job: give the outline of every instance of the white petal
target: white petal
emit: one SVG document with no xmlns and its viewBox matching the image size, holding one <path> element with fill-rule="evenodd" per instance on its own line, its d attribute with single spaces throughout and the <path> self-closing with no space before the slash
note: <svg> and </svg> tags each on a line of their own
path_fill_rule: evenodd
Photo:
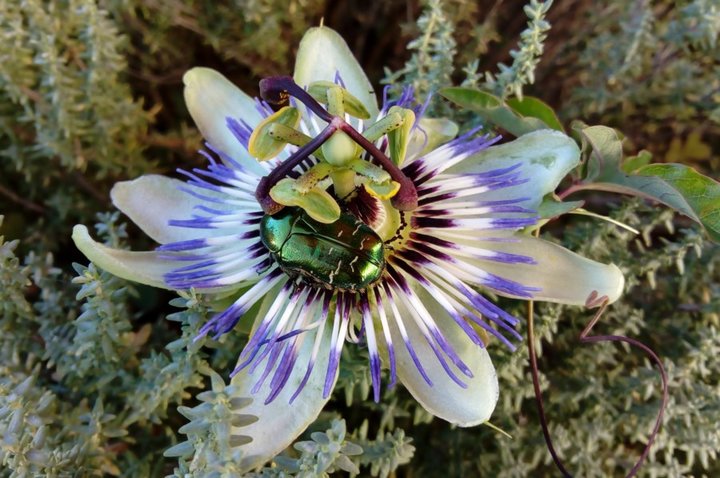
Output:
<svg viewBox="0 0 720 478">
<path fill-rule="evenodd" d="M 539 292 L 534 293 L 535 300 L 539 300 L 576 305 L 585 305 L 587 298 L 596 290 L 599 296 L 607 296 L 610 302 L 616 301 L 622 293 L 624 286 L 624 276 L 615 264 L 603 264 L 583 257 L 565 248 L 537 238 L 518 235 L 514 237 L 518 242 L 495 242 L 486 244 L 480 243 L 475 244 L 489 249 L 528 256 L 533 258 L 538 264 L 512 264 L 489 261 L 478 261 L 477 265 L 486 271 L 527 286 L 541 288 Z"/>
<path fill-rule="evenodd" d="M 157 175 L 146 175 L 131 181 L 117 182 L 111 191 L 112 203 L 125 214 L 151 238 L 161 244 L 210 236 L 207 230 L 170 226 L 167 222 L 172 219 L 191 219 L 194 207 L 203 201 L 179 189 L 187 184 L 179 180 Z"/>
<path fill-rule="evenodd" d="M 374 119 L 378 114 L 377 101 L 374 90 L 363 70 L 354 57 L 348 46 L 341 36 L 332 29 L 323 26 L 309 29 L 305 34 L 300 44 L 296 59 L 294 79 L 302 88 L 316 81 L 334 81 L 337 73 L 339 74 L 347 90 L 360 100 Z"/>
<path fill-rule="evenodd" d="M 228 117 L 245 121 L 252 128 L 258 125 L 262 118 L 256 107 L 254 99 L 244 93 L 220 73 L 214 70 L 207 68 L 196 67 L 186 72 L 183 77 L 185 102 L 192 117 L 205 139 L 213 146 L 225 153 L 251 171 L 262 176 L 266 173 L 263 167 L 251 156 L 227 126 L 226 122 Z"/>
<path fill-rule="evenodd" d="M 259 417 L 258 421 L 250 425 L 232 429 L 234 434 L 251 436 L 254 441 L 241 446 L 242 456 L 240 465 L 243 471 L 247 471 L 263 464 L 289 446 L 317 417 L 329 399 L 322 397 L 330 350 L 330 327 L 326 326 L 316 363 L 304 388 L 290 405 L 289 401 L 306 373 L 306 365 L 312 351 L 317 329 L 303 333 L 304 339 L 295 366 L 282 390 L 272 402 L 266 405 L 264 401 L 270 391 L 270 382 L 275 369 L 270 374 L 264 384 L 256 394 L 250 393 L 258 377 L 264 371 L 267 358 L 255 369 L 255 373 L 250 375 L 247 368 L 238 373 L 231 382 L 237 389 L 237 396 L 254 398 L 253 402 L 240 410 L 244 414 L 248 413 Z"/>
<path fill-rule="evenodd" d="M 163 279 L 165 274 L 178 267 L 178 263 L 159 258 L 156 252 L 137 252 L 115 249 L 102 245 L 91 238 L 86 227 L 82 225 L 76 225 L 73 229 L 72 239 L 80 251 L 97 266 L 104 270 L 124 279 L 160 288 L 169 289 Z"/>
<path fill-rule="evenodd" d="M 449 342 L 463 361 L 470 369 L 474 376 L 470 378 L 461 373 L 456 374 L 465 382 L 468 388 L 463 388 L 450 378 L 440 364 L 419 329 L 406 313 L 404 322 L 408 335 L 425 371 L 433 383 L 431 387 L 423 378 L 407 350 L 397 327 L 392 320 L 390 328 L 396 355 L 399 378 L 417 401 L 430 413 L 449 422 L 462 427 L 474 426 L 488 421 L 496 405 L 499 394 L 499 387 L 496 373 L 487 350 L 473 343 L 447 313 L 426 293 L 417 293 Z"/>
<path fill-rule="evenodd" d="M 488 200 L 518 197 L 527 197 L 531 199 L 524 204 L 530 207 L 537 207 L 543 196 L 554 190 L 566 175 L 579 164 L 580 150 L 575 141 L 563 133 L 553 130 L 540 130 L 521 136 L 513 141 L 486 149 L 450 168 L 445 172 L 456 174 L 478 173 L 496 169 L 505 168 L 518 164 L 523 178 L 528 178 L 529 182 L 516 186 L 484 194 L 482 198 Z"/>
</svg>

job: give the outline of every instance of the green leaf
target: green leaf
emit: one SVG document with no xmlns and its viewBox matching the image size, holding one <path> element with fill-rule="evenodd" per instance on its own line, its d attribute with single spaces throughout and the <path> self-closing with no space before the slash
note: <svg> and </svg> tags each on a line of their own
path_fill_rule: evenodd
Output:
<svg viewBox="0 0 720 478">
<path fill-rule="evenodd" d="M 551 107 L 541 100 L 537 98 L 524 95 L 523 99 L 513 98 L 508 99 L 507 103 L 514 111 L 523 116 L 528 117 L 537 118 L 541 120 L 548 126 L 553 129 L 564 132 L 564 129 L 560 121 L 555 112 Z"/>
<path fill-rule="evenodd" d="M 622 159 L 622 144 L 616 132 L 611 128 L 603 126 L 592 126 L 582 129 L 580 132 L 582 137 L 584 150 L 590 147 L 590 153 L 587 165 L 587 169 L 586 180 L 592 181 L 596 180 L 605 173 L 612 173 L 619 170 Z"/>
<path fill-rule="evenodd" d="M 653 164 L 644 167 L 637 171 L 638 175 L 661 181 L 669 186 L 677 192 L 676 194 L 671 193 L 660 201 L 672 206 L 672 203 L 682 200 L 682 204 L 690 208 L 694 215 L 686 214 L 703 225 L 712 239 L 720 243 L 720 183 L 699 173 L 692 168 L 681 164 Z"/>
<path fill-rule="evenodd" d="M 545 122 L 540 119 L 530 116 L 526 117 L 517 112 L 497 97 L 489 93 L 475 89 L 459 87 L 449 87 L 438 91 L 441 95 L 462 107 L 476 112 L 486 121 L 507 131 L 517 137 L 538 130 L 551 128 Z"/>
<path fill-rule="evenodd" d="M 652 153 L 646 150 L 641 150 L 637 155 L 626 158 L 623 162 L 621 167 L 624 172 L 628 173 L 632 173 L 641 168 L 642 167 L 649 165 L 652 159 Z"/>
<path fill-rule="evenodd" d="M 703 226 L 712 240 L 720 243 L 720 183 L 699 173 L 692 168 L 681 164 L 652 164 L 641 167 L 632 174 L 625 173 L 621 167 L 622 161 L 622 144 L 615 131 L 603 126 L 593 126 L 582 130 L 583 141 L 591 146 L 586 179 L 581 189 L 592 189 L 623 193 L 647 198 L 658 201 L 689 217 Z M 632 165 L 645 160 L 630 158 Z"/>
</svg>

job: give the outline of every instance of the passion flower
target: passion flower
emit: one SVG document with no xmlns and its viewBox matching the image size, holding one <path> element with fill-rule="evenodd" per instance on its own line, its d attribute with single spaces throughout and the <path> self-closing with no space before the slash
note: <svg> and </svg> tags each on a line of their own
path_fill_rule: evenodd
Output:
<svg viewBox="0 0 720 478">
<path fill-rule="evenodd" d="M 428 411 L 461 427 L 487 422 L 497 402 L 500 387 L 485 345 L 495 339 L 513 349 L 519 320 L 499 308 L 479 291 L 485 289 L 504 296 L 582 305 L 593 293 L 615 301 L 623 289 L 623 276 L 615 266 L 596 263 L 549 242 L 520 233 L 536 223 L 539 203 L 579 161 L 579 150 L 575 142 L 563 134 L 545 129 L 504 144 L 472 132 L 456 138 L 457 128 L 447 120 L 425 118 L 408 90 L 396 101 L 385 100 L 380 110 L 369 82 L 342 39 L 326 26 L 309 30 L 300 44 L 294 78 L 270 79 L 260 85 L 265 101 L 250 98 L 215 71 L 197 67 L 185 74 L 185 97 L 190 112 L 207 141 L 209 167 L 186 172 L 187 182 L 154 175 L 116 184 L 111 193 L 114 204 L 160 244 L 154 252 L 134 252 L 111 249 L 93 241 L 84 225 L 76 226 L 73 237 L 79 249 L 99 266 L 119 276 L 146 284 L 175 290 L 193 288 L 207 294 L 234 295 L 234 303 L 211 318 L 201 332 L 218 336 L 232 331 L 239 320 L 254 320 L 253 331 L 232 375 L 237 394 L 256 398 L 244 411 L 260 418 L 241 430 L 254 439 L 243 447 L 243 465 L 250 469 L 281 451 L 316 418 L 329 398 L 337 378 L 341 351 L 347 340 L 368 348 L 375 401 L 380 399 L 382 364 L 388 369 L 390 386 L 399 379 Z M 252 317 L 247 314 L 258 303 L 260 312 Z"/>
</svg>

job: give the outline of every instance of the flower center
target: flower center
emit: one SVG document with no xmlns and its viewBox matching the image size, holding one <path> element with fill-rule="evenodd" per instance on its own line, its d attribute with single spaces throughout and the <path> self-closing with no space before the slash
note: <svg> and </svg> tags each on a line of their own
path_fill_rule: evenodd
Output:
<svg viewBox="0 0 720 478">
<path fill-rule="evenodd" d="M 359 183 L 371 194 L 381 199 L 391 199 L 392 206 L 399 210 L 414 210 L 417 206 L 417 192 L 413 183 L 399 168 L 405 153 L 410 128 L 401 126 L 414 118 L 413 112 L 394 111 L 361 133 L 343 119 L 346 114 L 363 119 L 371 118 L 363 105 L 351 94 L 339 86 L 328 82 L 316 82 L 304 90 L 289 77 L 273 77 L 262 80 L 260 84 L 261 95 L 267 102 L 281 109 L 260 124 L 253 133 L 248 149 L 262 161 L 279 153 L 285 143 L 300 145 L 287 159 L 261 180 L 256 190 L 256 197 L 266 214 L 275 214 L 285 206 L 301 207 L 314 220 L 328 224 L 338 221 L 342 209 L 335 198 L 327 192 L 326 177 L 334 184 L 335 195 L 343 199 L 351 194 Z M 312 139 L 293 129 L 297 124 L 297 110 L 289 105 L 290 96 L 303 103 L 311 112 L 329 124 Z M 311 154 L 319 160 L 309 171 L 296 180 L 287 177 L 297 165 L 308 159 Z M 377 147 L 373 142 L 388 134 L 392 159 Z M 362 149 L 373 162 L 361 158 Z M 327 104 L 326 110 L 319 102 Z"/>
<path fill-rule="evenodd" d="M 399 168 L 405 158 L 416 116 L 412 110 L 396 106 L 391 107 L 384 116 L 360 132 L 345 120 L 347 115 L 368 121 L 371 117 L 361 102 L 340 86 L 329 82 L 317 82 L 302 90 L 290 77 L 275 77 L 260 81 L 261 96 L 278 110 L 256 126 L 248 143 L 248 151 L 260 161 L 276 157 L 288 143 L 298 148 L 259 182 L 255 195 L 265 213 L 260 226 L 261 239 L 274 261 L 285 274 L 308 285 L 343 291 L 363 291 L 380 280 L 385 270 L 386 261 L 394 251 L 403 249 L 410 236 L 408 213 L 419 205 L 414 182 Z M 292 96 L 308 110 L 328 125 L 312 138 L 304 134 L 317 122 L 307 121 L 305 130 L 299 131 L 301 110 L 289 101 Z M 304 172 L 298 175 L 296 166 L 304 164 Z"/>
</svg>

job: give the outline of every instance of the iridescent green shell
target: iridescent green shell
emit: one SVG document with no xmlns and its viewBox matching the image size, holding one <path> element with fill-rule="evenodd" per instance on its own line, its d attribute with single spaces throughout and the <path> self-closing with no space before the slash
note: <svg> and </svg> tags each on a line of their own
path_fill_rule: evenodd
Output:
<svg viewBox="0 0 720 478">
<path fill-rule="evenodd" d="M 261 222 L 261 240 L 270 252 L 273 258 L 288 275 L 294 276 L 301 275 L 313 283 L 317 283 L 328 288 L 353 291 L 365 289 L 379 279 L 383 272 L 385 265 L 383 241 L 371 228 L 351 214 L 342 213 L 337 221 L 328 225 L 312 220 L 302 209 L 288 207 L 273 216 L 265 215 Z"/>
</svg>

